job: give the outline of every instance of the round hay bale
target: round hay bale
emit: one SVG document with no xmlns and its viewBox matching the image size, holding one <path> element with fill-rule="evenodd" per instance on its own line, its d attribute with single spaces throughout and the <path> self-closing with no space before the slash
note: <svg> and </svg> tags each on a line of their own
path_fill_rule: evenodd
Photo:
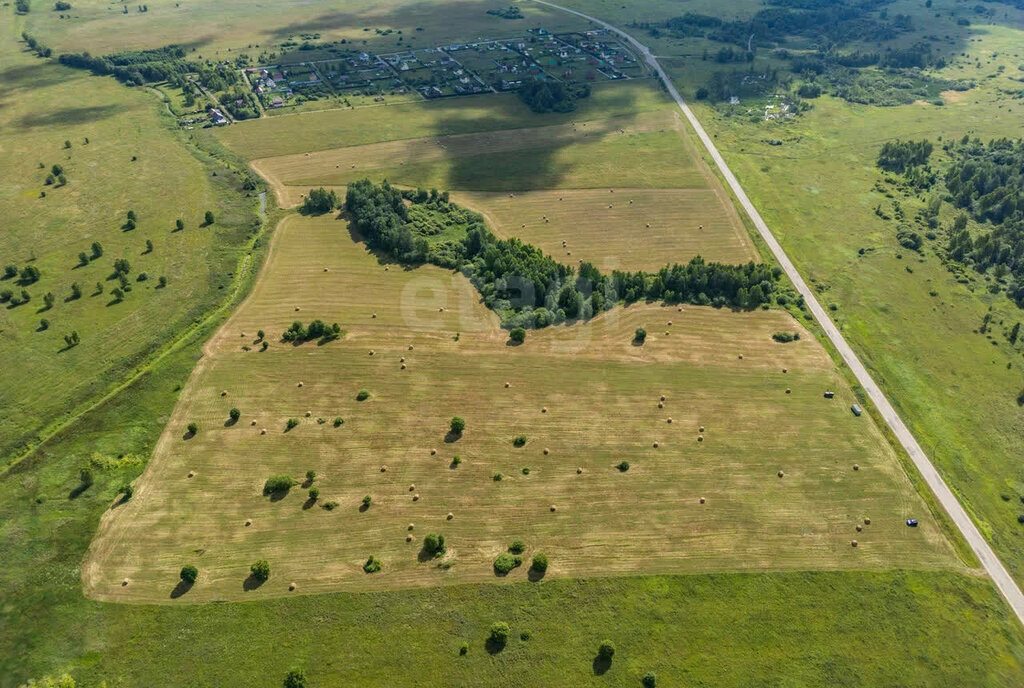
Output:
<svg viewBox="0 0 1024 688">
<path fill-rule="evenodd" d="M 548 410 L 547 407 L 542 407 L 541 411 L 543 412 L 541 413 L 547 413 Z"/>
<path fill-rule="evenodd" d="M 411 534 L 407 534 L 405 540 L 407 541 L 405 542 L 410 542 L 413 540 L 413 536 Z"/>
<path fill-rule="evenodd" d="M 654 449 L 659 447 L 659 443 L 658 441 L 654 441 L 652 445 Z"/>
<path fill-rule="evenodd" d="M 246 527 L 248 527 L 252 525 L 252 519 L 250 518 L 251 519 L 246 519 L 245 524 Z"/>
<path fill-rule="evenodd" d="M 407 529 L 410 531 L 414 530 L 414 525 L 413 523 L 409 523 Z"/>
<path fill-rule="evenodd" d="M 705 427 L 702 425 L 700 425 L 699 428 L 699 432 L 702 433 L 705 431 Z"/>
<path fill-rule="evenodd" d="M 646 223 L 646 228 L 650 228 L 650 223 Z"/>
<path fill-rule="evenodd" d="M 323 268 L 323 272 L 329 272 L 329 268 L 325 267 Z"/>
<path fill-rule="evenodd" d="M 129 579 L 125 578 L 126 579 L 123 579 L 121 584 L 123 588 L 123 586 L 127 586 L 129 583 Z"/>
<path fill-rule="evenodd" d="M 373 319 L 377 318 L 377 314 L 375 312 L 371 314 L 371 318 Z"/>
<path fill-rule="evenodd" d="M 551 452 L 550 451 L 548 448 L 544 448 L 543 450 L 543 454 L 546 455 L 547 455 Z"/>
<path fill-rule="evenodd" d="M 678 312 L 683 312 L 683 308 L 681 306 L 677 308 Z"/>
<path fill-rule="evenodd" d="M 583 468 L 581 467 L 577 467 L 576 472 L 578 474 L 582 474 L 583 472 Z"/>
<path fill-rule="evenodd" d="M 573 255 L 572 254 L 571 251 L 567 251 L 566 255 L 569 256 Z"/>
<path fill-rule="evenodd" d="M 851 546 L 855 548 L 858 546 L 858 541 L 856 540 L 852 540 L 851 542 Z"/>
<path fill-rule="evenodd" d="M 673 326 L 671 325 L 673 324 L 671 320 L 667 322 L 668 327 L 669 326 Z"/>
<path fill-rule="evenodd" d="M 440 312 L 444 312 L 444 307 L 439 307 L 438 311 Z"/>
<path fill-rule="evenodd" d="M 567 242 L 564 240 L 562 240 L 561 245 L 562 243 L 562 247 L 566 247 L 567 246 Z"/>
<path fill-rule="evenodd" d="M 699 502 L 700 504 L 704 504 L 706 502 L 706 498 L 702 496 L 702 497 L 699 498 Z"/>
<path fill-rule="evenodd" d="M 189 471 L 188 475 L 187 476 L 188 478 L 192 478 L 196 475 L 195 471 Z"/>
<path fill-rule="evenodd" d="M 228 394 L 227 390 L 222 390 L 220 395 L 223 397 L 227 395 Z"/>
<path fill-rule="evenodd" d="M 267 430 L 266 428 L 262 428 L 260 432 L 261 435 L 265 435 L 267 434 Z"/>
<path fill-rule="evenodd" d="M 297 387 L 299 387 L 300 388 L 304 386 L 304 383 L 300 381 L 300 382 L 297 383 Z"/>
<path fill-rule="evenodd" d="M 250 424 L 251 426 L 255 426 L 257 423 L 258 422 L 254 419 L 252 419 Z"/>
<path fill-rule="evenodd" d="M 409 489 L 409 491 L 415 491 L 415 484 L 410 484 Z"/>
<path fill-rule="evenodd" d="M 784 374 L 789 372 L 787 368 L 783 368 L 782 371 Z"/>
<path fill-rule="evenodd" d="M 777 474 L 779 478 L 783 478 L 784 476 L 784 472 L 781 470 L 779 470 Z"/>
<path fill-rule="evenodd" d="M 387 466 L 385 465 L 381 465 L 380 469 L 380 473 L 381 471 L 383 473 L 387 471 Z"/>
<path fill-rule="evenodd" d="M 297 306 L 296 306 L 294 310 L 297 312 L 302 310 L 301 309 L 301 308 Z"/>
<path fill-rule="evenodd" d="M 739 360 L 742 360 L 743 359 L 743 355 L 741 354 L 739 354 L 738 357 Z"/>
<path fill-rule="evenodd" d="M 451 520 L 455 517 L 454 516 L 452 512 L 448 512 L 446 516 L 446 520 Z"/>
<path fill-rule="evenodd" d="M 552 505 L 549 507 L 551 512 L 555 512 L 557 509 L 556 505 Z"/>
<path fill-rule="evenodd" d="M 437 451 L 436 449 L 431 449 L 430 451 L 430 455 L 432 456 L 436 455 Z"/>
<path fill-rule="evenodd" d="M 400 366 L 401 371 L 402 370 L 405 370 L 407 367 L 408 366 L 404 363 L 403 362 Z"/>
<path fill-rule="evenodd" d="M 786 388 L 785 393 L 787 394 L 791 394 L 791 388 Z"/>
<path fill-rule="evenodd" d="M 400 362 L 403 363 L 405 362 L 405 357 L 400 357 Z"/>
<path fill-rule="evenodd" d="M 510 388 L 510 382 L 506 381 L 504 384 L 505 389 L 506 388 Z"/>
<path fill-rule="evenodd" d="M 389 267 L 387 266 L 385 266 L 384 271 L 389 271 Z"/>
<path fill-rule="evenodd" d="M 853 468 L 854 471 L 858 471 L 859 470 L 859 466 L 858 464 L 854 464 L 852 468 Z"/>
<path fill-rule="evenodd" d="M 855 529 L 857 532 L 861 532 L 863 530 L 863 526 L 859 524 L 858 523 L 855 527 Z"/>
<path fill-rule="evenodd" d="M 864 524 L 866 525 L 870 525 L 871 521 L 871 519 L 869 518 L 864 518 Z"/>
<path fill-rule="evenodd" d="M 704 438 L 703 439 L 703 435 L 698 435 L 697 440 L 699 442 L 703 442 Z"/>
<path fill-rule="evenodd" d="M 295 590 L 297 586 L 295 582 L 291 582 L 288 587 L 289 591 L 293 591 Z"/>
<path fill-rule="evenodd" d="M 417 493 L 412 496 L 413 501 L 418 501 L 420 497 L 421 496 Z"/>
<path fill-rule="evenodd" d="M 673 421 L 674 420 L 670 417 L 667 418 L 667 423 L 671 424 Z"/>
<path fill-rule="evenodd" d="M 305 412 L 305 416 L 307 417 L 311 417 L 312 413 L 310 410 L 308 410 Z"/>
<path fill-rule="evenodd" d="M 375 351 L 373 350 L 369 350 L 368 354 L 369 356 L 373 356 L 375 353 Z"/>
<path fill-rule="evenodd" d="M 414 346 L 410 344 L 408 347 L 408 349 L 409 351 L 413 350 Z"/>
<path fill-rule="evenodd" d="M 660 409 L 664 407 L 664 403 L 663 402 L 659 402 L 658 404 L 658 408 Z"/>
</svg>

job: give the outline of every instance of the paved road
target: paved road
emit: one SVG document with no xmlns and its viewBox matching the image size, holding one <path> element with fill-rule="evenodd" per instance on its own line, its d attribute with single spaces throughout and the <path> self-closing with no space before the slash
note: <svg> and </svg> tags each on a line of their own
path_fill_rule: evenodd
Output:
<svg viewBox="0 0 1024 688">
<path fill-rule="evenodd" d="M 1024 595 L 926 455 L 916 440 L 838 329 L 830 319 L 744 191 L 699 121 L 681 97 L 649 48 L 618 28 L 591 16 L 542 0 L 533 0 L 541 4 L 579 16 L 619 35 L 631 44 L 662 79 L 667 89 L 694 129 L 744 209 L 779 263 L 805 300 L 813 315 L 910 457 L 928 485 L 960 531 L 1020 621 L 1024 624 Z"/>
</svg>

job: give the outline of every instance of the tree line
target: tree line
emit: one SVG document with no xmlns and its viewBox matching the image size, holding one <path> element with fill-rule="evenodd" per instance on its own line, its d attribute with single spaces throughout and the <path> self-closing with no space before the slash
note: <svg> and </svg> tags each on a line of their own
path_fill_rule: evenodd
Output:
<svg viewBox="0 0 1024 688">
<path fill-rule="evenodd" d="M 582 263 L 577 270 L 558 262 L 538 248 L 515 238 L 500 239 L 489 230 L 479 215 L 460 208 L 435 191 L 400 191 L 386 182 L 378 184 L 365 179 L 349 185 L 344 205 L 351 221 L 371 247 L 405 263 L 431 263 L 462 271 L 477 287 L 485 304 L 500 314 L 506 327 L 542 327 L 567 320 L 588 319 L 618 304 L 646 300 L 732 307 L 747 309 L 771 302 L 781 270 L 761 264 L 728 265 L 695 258 L 685 264 L 667 265 L 656 273 L 616 271 L 606 276 L 590 263 Z M 445 207 L 470 214 L 471 220 L 461 241 L 432 246 L 421 233 L 416 211 L 411 213 L 407 201 L 416 206 Z"/>
</svg>

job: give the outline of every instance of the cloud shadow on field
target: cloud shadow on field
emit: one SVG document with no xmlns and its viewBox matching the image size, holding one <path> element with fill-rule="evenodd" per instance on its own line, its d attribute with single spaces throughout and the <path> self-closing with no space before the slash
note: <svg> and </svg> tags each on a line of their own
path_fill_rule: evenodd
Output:
<svg viewBox="0 0 1024 688">
<path fill-rule="evenodd" d="M 43 114 L 31 114 L 23 116 L 14 125 L 15 127 L 34 128 L 87 124 L 111 117 L 123 110 L 121 106 L 115 105 L 104 105 L 98 106 L 70 107 L 56 110 Z"/>
</svg>

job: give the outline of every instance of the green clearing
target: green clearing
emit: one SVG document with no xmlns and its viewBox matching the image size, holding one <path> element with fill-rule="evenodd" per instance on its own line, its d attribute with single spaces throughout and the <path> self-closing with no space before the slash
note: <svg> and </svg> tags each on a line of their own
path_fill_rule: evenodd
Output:
<svg viewBox="0 0 1024 688">
<path fill-rule="evenodd" d="M 99 79 L 46 62 L 23 50 L 14 21 L 0 34 L 0 79 L 4 84 L 5 107 L 0 108 L 0 126 L 5 132 L 0 159 L 0 200 L 5 225 L 0 237 L 0 263 L 39 268 L 41 280 L 26 287 L 32 300 L 18 307 L 0 306 L 0 359 L 5 360 L 4 395 L 0 403 L 0 456 L 10 458 L 35 441 L 40 430 L 72 416 L 81 405 L 116 385 L 151 353 L 218 303 L 237 265 L 242 242 L 257 225 L 256 201 L 239 194 L 238 179 L 219 163 L 191 150 L 174 131 L 157 97 L 143 90 L 129 91 L 111 79 Z M 122 303 L 113 303 L 113 261 L 122 257 L 130 261 L 129 287 Z M 68 185 L 45 185 L 45 179 L 55 163 L 63 166 Z M 80 268 L 79 252 L 90 253 L 93 241 L 102 244 L 103 256 Z M 200 228 L 205 210 L 213 209 L 218 220 L 211 228 Z M 77 331 L 82 343 L 65 351 L 64 335 Z M 129 208 L 137 212 L 137 228 L 123 230 Z M 20 293 L 22 287 L 9 280 L 0 281 L 0 289 Z M 44 310 L 44 294 L 54 294 L 54 307 Z M 74 282 L 81 287 L 81 298 L 70 299 Z M 178 217 L 185 221 L 184 231 L 174 231 Z M 168 278 L 166 288 L 158 287 L 160 276 Z M 50 322 L 47 330 L 40 330 L 42 318 Z M 146 240 L 153 242 L 153 252 L 146 252 Z M 143 271 L 149 279 L 136 281 Z"/>
</svg>

